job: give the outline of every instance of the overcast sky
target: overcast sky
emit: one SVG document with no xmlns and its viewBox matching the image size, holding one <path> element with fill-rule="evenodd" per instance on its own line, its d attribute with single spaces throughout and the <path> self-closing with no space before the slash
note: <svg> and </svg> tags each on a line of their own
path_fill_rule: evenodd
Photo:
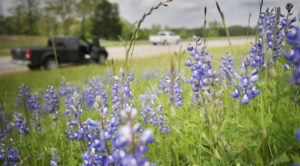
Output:
<svg viewBox="0 0 300 166">
<path fill-rule="evenodd" d="M 203 12 L 205 4 L 207 5 L 208 12 L 207 14 L 208 22 L 215 20 L 221 22 L 221 20 L 215 4 L 215 0 L 173 0 L 168 7 L 162 7 L 158 10 L 154 11 L 145 21 L 142 25 L 142 27 L 150 27 L 154 24 L 159 24 L 163 27 L 167 25 L 170 27 L 184 27 L 188 28 L 199 27 L 203 25 Z M 247 25 L 249 13 L 251 12 L 251 25 L 253 26 L 256 24 L 259 10 L 258 4 L 258 0 L 219 0 L 219 3 L 223 11 L 225 16 L 225 20 L 227 25 Z M 121 17 L 133 23 L 138 20 L 141 16 L 153 6 L 159 2 L 159 0 L 108 0 L 111 2 L 118 3 Z M 276 6 L 282 7 L 283 11 L 286 12 L 285 5 L 288 1 L 294 4 L 294 9 L 293 7 L 294 14 L 299 16 L 300 0 L 264 0 L 264 10 L 268 7 L 272 8 Z M 5 13 L 7 13 L 7 9 L 10 7 L 13 0 L 0 0 L 0 8 Z"/>
</svg>

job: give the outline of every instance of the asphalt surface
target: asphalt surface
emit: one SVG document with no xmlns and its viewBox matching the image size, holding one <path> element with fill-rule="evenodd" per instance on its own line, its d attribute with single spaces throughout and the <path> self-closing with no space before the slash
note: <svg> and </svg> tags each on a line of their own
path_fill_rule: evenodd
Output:
<svg viewBox="0 0 300 166">
<path fill-rule="evenodd" d="M 146 57 L 159 55 L 165 53 L 172 53 L 180 50 L 181 46 L 183 51 L 186 48 L 188 44 L 187 42 L 184 42 L 177 45 L 170 45 L 166 46 L 160 45 L 153 46 L 155 45 L 138 45 L 134 47 L 134 52 L 133 57 Z M 22 66 L 14 64 L 11 63 L 11 57 L 9 56 L 7 57 L 1 57 L 0 60 L 0 75 L 4 75 L 10 73 L 22 71 L 29 71 L 29 70 L 26 66 Z M 126 53 L 125 47 L 109 47 L 111 48 L 107 48 L 108 54 L 109 52 L 109 58 L 107 59 L 124 59 L 125 57 L 125 51 Z M 221 40 L 213 40 L 207 41 L 207 47 L 214 47 L 227 46 L 228 44 L 227 40 L 223 39 Z M 232 41 L 231 39 L 232 45 L 234 45 L 246 44 L 246 39 L 233 39 Z M 250 42 L 250 40 L 247 41 Z"/>
</svg>

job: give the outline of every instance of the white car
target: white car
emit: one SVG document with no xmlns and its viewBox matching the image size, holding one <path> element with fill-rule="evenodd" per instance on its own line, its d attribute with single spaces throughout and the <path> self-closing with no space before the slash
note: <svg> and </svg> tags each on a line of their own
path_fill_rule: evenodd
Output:
<svg viewBox="0 0 300 166">
<path fill-rule="evenodd" d="M 156 35 L 150 35 L 149 37 L 149 41 L 154 44 L 152 45 L 161 44 L 165 45 L 170 44 L 179 44 L 181 39 L 180 36 L 177 35 L 172 32 L 168 31 L 162 31 L 160 32 Z"/>
</svg>

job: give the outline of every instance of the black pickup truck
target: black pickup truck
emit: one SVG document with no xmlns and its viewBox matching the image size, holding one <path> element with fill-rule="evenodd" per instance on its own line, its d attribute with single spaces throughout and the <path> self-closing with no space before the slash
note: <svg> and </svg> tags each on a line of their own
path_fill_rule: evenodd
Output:
<svg viewBox="0 0 300 166">
<path fill-rule="evenodd" d="M 12 63 L 23 65 L 27 65 L 30 69 L 34 70 L 35 69 L 40 69 L 41 65 L 46 69 L 52 69 L 56 68 L 56 63 L 55 56 L 54 52 L 56 52 L 57 58 L 59 64 L 64 63 L 82 63 L 86 62 L 95 61 L 100 63 L 104 63 L 108 56 L 108 54 L 105 48 L 99 45 L 98 39 L 94 39 L 92 45 L 84 39 L 77 37 L 69 37 L 66 36 L 62 37 L 50 37 L 48 40 L 48 46 L 44 47 L 20 48 L 12 48 L 11 51 L 12 59 Z"/>
</svg>

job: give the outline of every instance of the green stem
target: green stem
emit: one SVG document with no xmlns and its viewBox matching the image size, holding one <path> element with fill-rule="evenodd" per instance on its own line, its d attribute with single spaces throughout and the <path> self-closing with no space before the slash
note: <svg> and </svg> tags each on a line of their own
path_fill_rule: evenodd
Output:
<svg viewBox="0 0 300 166">
<path fill-rule="evenodd" d="M 216 4 L 218 11 L 219 12 L 222 19 L 222 23 L 224 27 L 226 34 L 227 38 L 231 51 L 232 55 L 233 54 L 233 50 L 230 38 L 230 34 L 226 25 L 225 20 L 224 14 L 221 9 L 218 2 L 216 0 Z"/>
<path fill-rule="evenodd" d="M 148 12 L 144 13 L 142 17 L 138 22 L 137 26 L 134 31 L 133 36 L 132 36 L 130 41 L 129 46 L 127 49 L 126 54 L 124 66 L 125 71 L 128 72 L 129 66 L 130 64 L 128 62 L 130 51 L 131 51 L 130 59 L 131 58 L 132 58 L 134 48 L 136 39 L 137 39 L 138 35 L 137 35 L 139 30 L 142 23 L 143 21 L 144 23 L 145 18 L 151 14 L 153 13 L 151 12 L 157 9 L 161 6 L 167 6 L 167 3 L 173 1 L 171 0 L 167 0 L 163 2 L 159 2 L 156 6 L 150 8 L 150 10 Z"/>
</svg>

